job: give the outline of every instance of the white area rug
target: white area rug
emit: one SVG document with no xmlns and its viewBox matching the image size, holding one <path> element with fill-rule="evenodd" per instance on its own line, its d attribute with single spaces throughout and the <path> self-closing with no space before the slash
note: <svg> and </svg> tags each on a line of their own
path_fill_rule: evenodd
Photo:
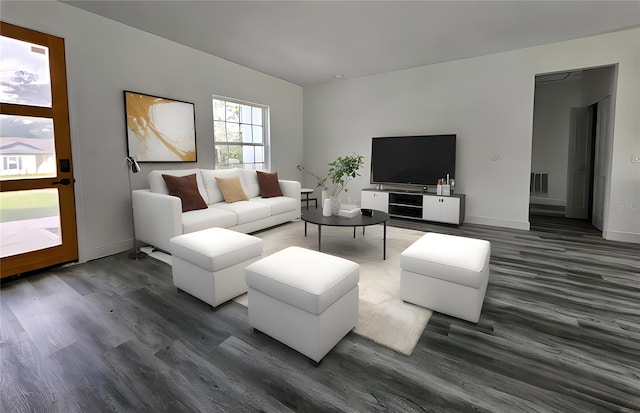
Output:
<svg viewBox="0 0 640 413">
<path fill-rule="evenodd" d="M 366 228 L 364 237 L 360 227 L 356 232 L 356 239 L 353 238 L 353 228 L 322 227 L 322 252 L 351 260 L 360 264 L 359 299 L 359 312 L 358 321 L 354 332 L 375 342 L 400 353 L 410 356 L 432 314 L 430 310 L 404 302 L 399 299 L 400 277 L 400 253 L 425 233 L 421 232 L 387 226 L 387 260 L 382 259 L 382 241 L 383 229 L 382 224 Z M 304 237 L 304 222 L 298 221 L 253 234 L 264 240 L 263 256 L 268 256 L 289 246 L 298 246 L 317 250 L 318 236 L 317 225 L 308 224 L 308 236 Z M 171 264 L 171 257 L 163 253 L 146 251 L 153 257 Z M 233 300 L 247 307 L 246 294 Z"/>
</svg>

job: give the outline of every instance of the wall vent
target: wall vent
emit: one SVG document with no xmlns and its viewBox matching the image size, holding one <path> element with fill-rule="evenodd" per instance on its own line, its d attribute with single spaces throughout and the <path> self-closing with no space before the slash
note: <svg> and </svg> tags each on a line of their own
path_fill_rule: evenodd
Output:
<svg viewBox="0 0 640 413">
<path fill-rule="evenodd" d="M 548 173 L 540 173 L 532 172 L 530 182 L 530 193 L 541 193 L 548 194 Z"/>
</svg>

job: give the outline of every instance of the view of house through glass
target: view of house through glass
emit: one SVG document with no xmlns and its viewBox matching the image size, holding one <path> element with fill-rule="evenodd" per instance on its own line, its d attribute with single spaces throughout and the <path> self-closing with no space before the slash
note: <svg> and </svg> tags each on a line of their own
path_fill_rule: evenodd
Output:
<svg viewBox="0 0 640 413">
<path fill-rule="evenodd" d="M 266 169 L 268 156 L 267 150 L 268 136 L 268 107 L 224 98 L 214 97 L 213 104 L 214 140 L 216 168 L 223 169 L 236 167 L 254 169 Z"/>
</svg>

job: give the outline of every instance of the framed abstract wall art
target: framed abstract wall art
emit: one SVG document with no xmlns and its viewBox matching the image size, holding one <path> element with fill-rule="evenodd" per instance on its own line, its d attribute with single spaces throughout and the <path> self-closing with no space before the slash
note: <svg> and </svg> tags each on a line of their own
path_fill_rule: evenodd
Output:
<svg viewBox="0 0 640 413">
<path fill-rule="evenodd" d="M 195 112 L 193 103 L 180 101 L 128 91 L 124 91 L 125 108 L 128 150 L 128 156 L 132 157 L 139 162 L 197 162 L 195 128 Z"/>
</svg>

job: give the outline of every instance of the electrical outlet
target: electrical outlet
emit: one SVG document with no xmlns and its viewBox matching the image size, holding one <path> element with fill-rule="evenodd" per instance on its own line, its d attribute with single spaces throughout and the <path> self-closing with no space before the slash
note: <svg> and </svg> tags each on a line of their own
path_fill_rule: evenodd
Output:
<svg viewBox="0 0 640 413">
<path fill-rule="evenodd" d="M 632 157 L 632 163 L 640 163 L 640 156 L 638 155 L 633 154 Z"/>
</svg>

